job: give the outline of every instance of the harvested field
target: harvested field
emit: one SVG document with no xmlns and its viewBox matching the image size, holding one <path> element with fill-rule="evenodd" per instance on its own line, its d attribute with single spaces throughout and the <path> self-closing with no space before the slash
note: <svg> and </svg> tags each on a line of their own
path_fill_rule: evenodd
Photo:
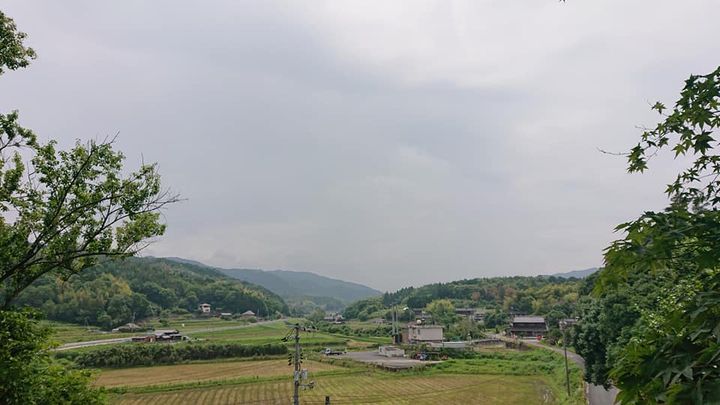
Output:
<svg viewBox="0 0 720 405">
<path fill-rule="evenodd" d="M 377 374 L 348 376 L 326 376 L 319 380 L 315 389 L 301 392 L 301 400 L 302 404 L 323 404 L 325 395 L 329 395 L 333 404 L 498 404 L 549 404 L 554 403 L 550 390 L 541 378 L 524 376 L 451 375 L 409 376 L 390 376 Z M 272 381 L 165 392 L 137 394 L 126 394 L 116 399 L 116 403 L 125 405 L 154 404 L 205 404 L 209 405 L 230 404 L 289 404 L 292 396 L 292 385 L 289 381 Z"/>
<path fill-rule="evenodd" d="M 288 366 L 286 360 L 256 360 L 252 361 L 242 361 L 202 363 L 146 367 L 138 367 L 122 369 L 111 369 L 102 371 L 95 384 L 101 386 L 109 387 L 130 386 L 140 386 L 183 383 L 191 381 L 221 380 L 245 377 L 268 377 L 292 374 L 292 367 Z M 309 368 L 314 372 L 336 370 L 340 368 L 325 363 L 306 361 L 304 367 Z"/>
</svg>

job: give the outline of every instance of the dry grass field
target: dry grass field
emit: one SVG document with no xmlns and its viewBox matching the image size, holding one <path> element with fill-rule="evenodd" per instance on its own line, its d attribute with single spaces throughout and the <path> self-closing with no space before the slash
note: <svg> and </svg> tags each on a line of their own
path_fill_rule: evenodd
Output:
<svg viewBox="0 0 720 405">
<path fill-rule="evenodd" d="M 550 390 L 541 378 L 525 376 L 458 375 L 435 375 L 423 376 L 419 375 L 391 376 L 379 374 L 325 376 L 319 380 L 315 389 L 301 392 L 301 403 L 306 404 L 323 404 L 325 395 L 330 395 L 332 404 L 525 404 L 550 404 L 555 403 Z M 289 377 L 287 381 L 270 381 L 163 392 L 147 393 L 129 393 L 115 398 L 115 403 L 125 405 L 154 404 L 187 404 L 210 405 L 233 404 L 289 404 L 292 396 L 292 385 Z"/>
<path fill-rule="evenodd" d="M 103 370 L 95 382 L 96 385 L 108 387 L 133 386 L 140 386 L 184 383 L 190 381 L 224 380 L 245 377 L 268 377 L 292 374 L 292 367 L 287 366 L 287 360 L 261 360 L 259 361 L 236 361 L 186 364 L 176 365 Z M 303 365 L 315 372 L 336 370 L 340 368 L 321 362 L 306 361 Z"/>
</svg>

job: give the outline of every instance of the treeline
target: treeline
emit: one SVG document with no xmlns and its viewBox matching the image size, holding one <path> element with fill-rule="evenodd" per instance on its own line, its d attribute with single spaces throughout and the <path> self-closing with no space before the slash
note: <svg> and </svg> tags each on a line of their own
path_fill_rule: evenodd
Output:
<svg viewBox="0 0 720 405">
<path fill-rule="evenodd" d="M 191 312 L 197 310 L 198 304 L 207 302 L 215 309 L 227 312 L 239 313 L 250 310 L 262 316 L 271 316 L 277 313 L 288 314 L 288 308 L 282 298 L 264 288 L 230 278 L 212 269 L 164 259 L 146 258 L 130 258 L 123 260 L 110 260 L 63 281 L 53 277 L 42 278 L 25 290 L 17 300 L 17 306 L 28 306 L 40 309 L 49 319 L 76 323 L 97 325 L 108 329 L 131 321 L 174 312 Z"/>
<path fill-rule="evenodd" d="M 386 293 L 381 297 L 362 300 L 349 305 L 344 311 L 344 316 L 349 319 L 369 319 L 377 316 L 386 317 L 388 309 L 393 306 L 413 308 L 425 308 L 434 301 L 447 299 L 451 301 L 455 307 L 484 308 L 490 310 L 490 320 L 496 319 L 503 322 L 509 313 L 536 314 L 548 314 L 554 312 L 568 317 L 574 312 L 575 304 L 578 300 L 581 280 L 547 276 L 525 277 L 509 277 L 483 278 L 432 284 L 416 288 L 412 287 L 404 288 L 393 293 Z M 406 317 L 411 314 L 401 314 Z"/>
<path fill-rule="evenodd" d="M 57 352 L 55 357 L 71 360 L 79 366 L 88 368 L 95 367 L 109 367 L 148 366 L 164 364 L 174 364 L 194 360 L 207 360 L 223 358 L 242 358 L 285 354 L 289 351 L 286 346 L 282 344 L 248 345 L 230 343 L 224 344 L 156 344 L 137 344 L 119 345 L 97 350 L 78 352 Z"/>
</svg>

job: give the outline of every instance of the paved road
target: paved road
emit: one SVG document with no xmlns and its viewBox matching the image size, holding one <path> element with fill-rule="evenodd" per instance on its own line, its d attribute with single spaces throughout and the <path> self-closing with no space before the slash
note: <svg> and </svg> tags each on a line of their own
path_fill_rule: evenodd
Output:
<svg viewBox="0 0 720 405">
<path fill-rule="evenodd" d="M 414 367 L 425 366 L 431 364 L 441 363 L 441 361 L 424 361 L 400 357 L 389 357 L 383 356 L 374 351 L 365 351 L 361 352 L 349 352 L 338 357 L 349 358 L 353 360 L 365 363 L 377 365 L 389 369 L 397 370 L 404 369 L 409 369 Z"/>
<path fill-rule="evenodd" d="M 613 387 L 607 390 L 602 386 L 586 383 L 586 392 L 589 404 L 592 405 L 613 405 L 618 392 L 617 388 Z M 554 351 L 564 355 L 564 350 L 557 347 L 543 345 L 536 341 L 532 340 L 523 340 L 524 343 L 534 346 Z M 568 351 L 568 358 L 584 369 L 584 360 L 582 357 L 575 353 Z"/>
<path fill-rule="evenodd" d="M 123 338 L 117 338 L 96 340 L 92 341 L 76 342 L 69 343 L 59 346 L 52 350 L 59 351 L 81 348 L 86 347 L 104 345 L 123 343 L 131 341 L 132 337 L 125 337 Z"/>
<path fill-rule="evenodd" d="M 78 342 L 74 342 L 61 345 L 54 349 L 56 351 L 60 351 L 94 346 L 116 344 L 129 342 L 132 340 L 132 336 L 127 337 L 106 339 Z M 229 330 L 240 329 L 265 324 L 269 324 L 284 321 L 282 320 L 272 320 L 270 321 L 263 321 L 255 323 L 242 325 L 227 326 L 192 330 L 188 332 L 182 332 L 186 335 L 190 336 L 194 334 Z"/>
</svg>

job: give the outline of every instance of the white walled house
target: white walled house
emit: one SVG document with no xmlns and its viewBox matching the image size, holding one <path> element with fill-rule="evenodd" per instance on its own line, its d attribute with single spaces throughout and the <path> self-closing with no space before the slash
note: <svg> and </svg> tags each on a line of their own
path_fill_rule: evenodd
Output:
<svg viewBox="0 0 720 405">
<path fill-rule="evenodd" d="M 440 343 L 444 340 L 443 331 L 443 327 L 439 325 L 424 325 L 410 324 L 403 332 L 403 342 L 412 344 L 433 343 Z"/>
<path fill-rule="evenodd" d="M 211 310 L 211 305 L 206 303 L 205 303 L 198 305 L 198 311 L 204 314 L 210 314 Z"/>
</svg>

